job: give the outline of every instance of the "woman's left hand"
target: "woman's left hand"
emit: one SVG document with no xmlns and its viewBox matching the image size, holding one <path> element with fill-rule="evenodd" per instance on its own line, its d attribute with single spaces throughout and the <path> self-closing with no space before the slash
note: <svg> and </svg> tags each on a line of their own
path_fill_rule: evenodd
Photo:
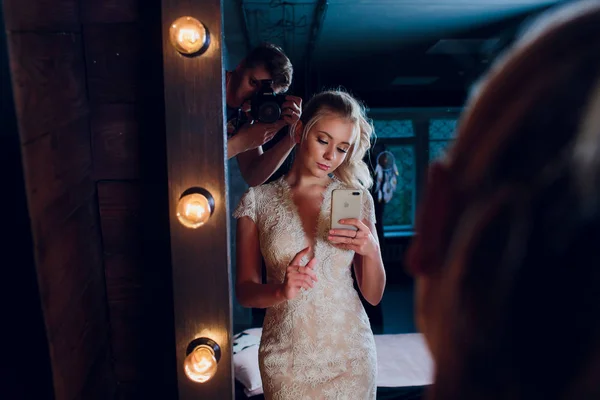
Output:
<svg viewBox="0 0 600 400">
<path fill-rule="evenodd" d="M 340 229 L 330 230 L 329 233 L 328 239 L 335 247 L 346 250 L 352 250 L 356 253 L 365 257 L 377 257 L 379 252 L 379 245 L 368 226 L 358 219 L 343 219 L 338 222 L 341 224 L 355 226 L 358 230 L 356 231 L 348 229 Z"/>
</svg>

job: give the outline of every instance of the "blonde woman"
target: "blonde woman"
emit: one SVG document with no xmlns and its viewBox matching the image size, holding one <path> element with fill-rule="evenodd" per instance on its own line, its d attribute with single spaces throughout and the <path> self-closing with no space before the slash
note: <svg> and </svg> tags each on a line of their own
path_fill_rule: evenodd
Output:
<svg viewBox="0 0 600 400">
<path fill-rule="evenodd" d="M 373 201 L 367 189 L 372 185 L 372 179 L 363 158 L 370 145 L 372 129 L 359 103 L 347 93 L 339 90 L 319 93 L 310 100 L 293 132 L 297 143 L 297 154 L 290 172 L 275 182 L 248 189 L 234 214 L 238 218 L 237 233 L 237 272 L 236 293 L 239 303 L 246 307 L 267 308 L 259 353 L 259 364 L 266 399 L 376 399 L 376 352 L 372 330 L 358 294 L 354 289 L 350 268 L 354 266 L 358 285 L 365 299 L 374 306 L 381 301 L 385 284 L 385 274 L 375 229 Z M 359 230 L 330 231 L 330 203 L 332 191 L 338 188 L 351 188 L 363 191 L 362 219 L 343 221 Z M 267 284 L 261 282 L 261 255 L 265 259 L 267 270 Z"/>
</svg>

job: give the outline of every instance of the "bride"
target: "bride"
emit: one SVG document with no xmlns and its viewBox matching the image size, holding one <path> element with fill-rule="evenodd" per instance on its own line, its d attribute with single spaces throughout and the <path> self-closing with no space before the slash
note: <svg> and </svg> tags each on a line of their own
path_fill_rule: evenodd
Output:
<svg viewBox="0 0 600 400">
<path fill-rule="evenodd" d="M 373 201 L 368 189 L 373 184 L 368 168 L 363 159 L 369 147 L 372 128 L 358 102 L 346 92 L 337 90 L 318 93 L 306 105 L 302 117 L 293 130 L 298 148 L 294 163 L 289 173 L 272 183 L 248 189 L 234 213 L 237 219 L 237 272 L 236 293 L 239 303 L 246 307 L 267 308 L 259 353 L 259 364 L 266 399 L 296 400 L 305 399 L 376 399 L 376 349 L 368 318 L 354 287 L 350 269 L 353 265 L 357 282 L 364 298 L 373 305 L 380 303 L 385 285 L 385 273 L 376 233 Z M 362 191 L 362 219 L 343 220 L 339 223 L 355 226 L 357 230 L 330 230 L 331 193 L 334 189 L 350 188 Z M 263 284 L 261 278 L 261 260 L 264 256 L 267 270 L 267 283 Z"/>
</svg>

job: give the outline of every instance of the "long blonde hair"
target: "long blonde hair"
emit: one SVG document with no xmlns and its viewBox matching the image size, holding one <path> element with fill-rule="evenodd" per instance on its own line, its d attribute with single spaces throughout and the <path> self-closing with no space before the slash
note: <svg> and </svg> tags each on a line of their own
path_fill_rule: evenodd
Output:
<svg viewBox="0 0 600 400">
<path fill-rule="evenodd" d="M 335 89 L 321 92 L 313 96 L 304 108 L 301 118 L 303 128 L 301 140 L 305 140 L 309 132 L 322 117 L 333 115 L 349 121 L 353 124 L 352 144 L 344 161 L 333 173 L 342 182 L 352 187 L 366 189 L 372 188 L 373 182 L 368 166 L 363 160 L 371 144 L 371 137 L 375 135 L 371 120 L 367 118 L 364 106 L 360 104 L 358 100 L 342 89 Z"/>
</svg>

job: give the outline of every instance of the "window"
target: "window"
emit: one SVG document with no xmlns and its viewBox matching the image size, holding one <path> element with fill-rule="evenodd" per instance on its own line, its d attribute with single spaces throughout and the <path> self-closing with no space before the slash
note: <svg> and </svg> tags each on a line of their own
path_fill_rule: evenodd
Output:
<svg viewBox="0 0 600 400">
<path fill-rule="evenodd" d="M 395 138 L 408 137 L 415 137 L 414 130 L 412 120 L 374 120 L 373 123 L 374 127 L 377 137 L 381 139 L 386 138 L 391 139 Z"/>
<path fill-rule="evenodd" d="M 429 138 L 429 161 L 432 161 L 443 156 L 445 153 L 448 146 L 452 142 L 455 135 L 455 131 L 457 120 L 455 119 L 430 119 L 428 132 Z"/>
<path fill-rule="evenodd" d="M 412 119 L 375 119 L 373 123 L 378 142 L 384 145 L 386 150 L 393 154 L 398 171 L 396 190 L 391 200 L 384 205 L 383 219 L 384 223 L 384 231 L 406 231 L 412 229 L 414 222 L 415 177 L 415 131 Z M 381 202 L 376 197 L 375 202 Z M 374 158 L 379 154 L 373 154 Z"/>
<path fill-rule="evenodd" d="M 386 150 L 393 154 L 398 171 L 396 189 L 391 200 L 383 206 L 383 220 L 385 236 L 398 236 L 412 233 L 419 192 L 420 192 L 427 167 L 430 162 L 444 155 L 448 147 L 454 140 L 459 109 L 371 109 L 368 115 L 372 118 L 377 139 L 375 145 L 375 151 L 372 157 L 377 157 L 380 152 Z"/>
<path fill-rule="evenodd" d="M 397 185 L 395 193 L 390 202 L 385 205 L 383 217 L 384 221 L 384 229 L 397 231 L 411 229 L 414 223 L 414 205 L 415 189 L 414 146 L 410 145 L 392 145 L 387 146 L 387 150 L 393 154 L 398 168 Z"/>
</svg>

